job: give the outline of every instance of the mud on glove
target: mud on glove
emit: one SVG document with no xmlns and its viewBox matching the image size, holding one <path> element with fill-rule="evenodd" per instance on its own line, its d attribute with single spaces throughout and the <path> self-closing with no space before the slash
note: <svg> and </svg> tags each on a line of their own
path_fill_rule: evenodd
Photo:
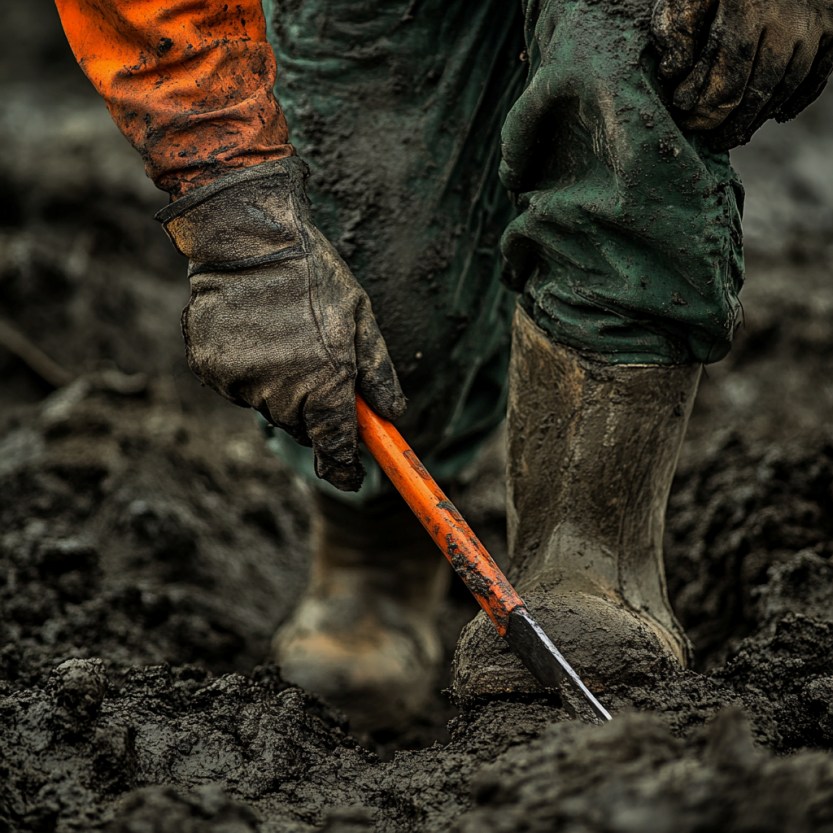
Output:
<svg viewBox="0 0 833 833">
<path fill-rule="evenodd" d="M 671 84 L 676 119 L 686 130 L 709 131 L 709 143 L 717 150 L 726 150 L 748 141 L 754 132 L 770 117 L 783 121 L 795 116 L 820 95 L 833 68 L 833 0 L 658 0 L 653 15 L 653 34 L 661 54 L 660 77 Z"/>
<path fill-rule="evenodd" d="M 364 475 L 359 461 L 355 393 L 358 389 L 376 411 L 392 421 L 405 412 L 405 400 L 368 298 L 340 256 L 311 221 L 304 185 L 308 168 L 298 157 L 292 157 L 234 172 L 175 201 L 157 215 L 179 251 L 188 257 L 191 297 L 181 317 L 188 362 L 196 377 L 232 402 L 255 409 L 302 444 L 313 446 L 317 474 L 342 490 L 358 490 Z"/>
</svg>

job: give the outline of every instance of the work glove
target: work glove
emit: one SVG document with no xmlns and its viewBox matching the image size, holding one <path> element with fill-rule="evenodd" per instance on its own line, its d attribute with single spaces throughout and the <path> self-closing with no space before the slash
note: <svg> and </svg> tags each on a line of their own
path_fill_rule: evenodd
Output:
<svg viewBox="0 0 833 833">
<path fill-rule="evenodd" d="M 339 255 L 312 222 L 304 188 L 307 166 L 295 156 L 228 174 L 172 203 L 157 215 L 179 251 L 189 258 L 190 298 L 181 318 L 189 366 L 201 381 L 234 403 L 256 409 L 271 423 L 287 431 L 296 441 L 313 447 L 317 474 L 342 490 L 358 491 L 365 473 L 359 460 L 355 395 L 357 389 L 380 415 L 394 421 L 404 412 L 406 403 L 382 336 L 373 315 L 368 297 Z"/>
<path fill-rule="evenodd" d="M 658 0 L 654 10 L 652 28 L 660 53 L 659 76 L 670 85 L 674 114 L 684 130 L 709 131 L 709 144 L 716 150 L 726 150 L 743 143 L 771 116 L 782 122 L 795 116 L 821 94 L 833 66 L 833 0 Z"/>
</svg>

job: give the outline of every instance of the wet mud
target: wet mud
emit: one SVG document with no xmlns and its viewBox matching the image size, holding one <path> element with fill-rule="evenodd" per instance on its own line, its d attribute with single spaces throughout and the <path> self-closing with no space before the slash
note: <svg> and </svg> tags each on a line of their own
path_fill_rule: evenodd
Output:
<svg viewBox="0 0 833 833">
<path fill-rule="evenodd" d="M 746 322 L 733 355 L 704 378 L 672 495 L 666 540 L 669 586 L 676 609 L 696 648 L 695 668 L 604 692 L 615 721 L 600 728 L 573 720 L 544 698 L 471 703 L 460 711 L 442 692 L 404 734 L 382 737 L 356 736 L 343 714 L 284 680 L 269 659 L 269 641 L 303 586 L 308 522 L 305 495 L 264 448 L 251 416 L 199 387 L 185 366 L 177 319 L 187 294 L 184 266 L 150 216 L 165 200 L 144 181 L 140 160 L 120 137 L 64 50 L 46 6 L 35 15 L 21 7 L 11 11 L 18 37 L 0 68 L 5 101 L 0 123 L 0 369 L 0 831 L 279 833 L 283 831 L 569 831 L 573 833 L 662 833 L 674 831 L 833 831 L 833 432 L 828 425 L 833 399 L 830 264 L 833 205 L 830 122 L 833 105 L 828 94 L 794 127 L 772 127 L 737 158 L 748 192 L 749 277 L 744 296 Z M 503 525 L 499 443 L 451 498 L 499 560 Z M 473 605 L 458 584 L 444 605 L 447 655 Z"/>
</svg>

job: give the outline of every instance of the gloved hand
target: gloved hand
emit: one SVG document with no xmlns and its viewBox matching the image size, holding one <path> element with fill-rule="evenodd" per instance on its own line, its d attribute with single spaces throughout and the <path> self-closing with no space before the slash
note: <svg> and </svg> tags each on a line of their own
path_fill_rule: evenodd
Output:
<svg viewBox="0 0 833 833">
<path fill-rule="evenodd" d="M 368 298 L 342 259 L 311 221 L 304 189 L 306 166 L 297 156 L 237 171 L 172 203 L 157 215 L 178 249 L 190 259 L 189 272 L 192 294 L 181 319 L 189 365 L 200 380 L 236 404 L 254 408 L 301 443 L 313 446 L 317 474 L 342 490 L 358 490 L 364 473 L 359 460 L 355 395 L 357 389 L 378 413 L 393 421 L 405 411 L 405 400 Z"/>
<path fill-rule="evenodd" d="M 675 115 L 684 129 L 709 132 L 710 143 L 716 150 L 727 150 L 746 141 L 771 116 L 781 121 L 794 117 L 821 94 L 833 66 L 833 2 L 829 0 L 658 0 L 654 10 L 652 28 L 661 55 L 659 76 L 672 84 Z"/>
</svg>

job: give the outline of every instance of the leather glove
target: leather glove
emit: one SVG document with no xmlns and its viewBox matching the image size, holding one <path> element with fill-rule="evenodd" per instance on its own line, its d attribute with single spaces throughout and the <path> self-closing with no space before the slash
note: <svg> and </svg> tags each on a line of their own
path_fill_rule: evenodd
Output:
<svg viewBox="0 0 833 833">
<path fill-rule="evenodd" d="M 355 395 L 357 388 L 379 414 L 393 421 L 404 413 L 406 403 L 382 336 L 373 315 L 368 297 L 339 255 L 312 222 L 304 188 L 307 166 L 296 156 L 234 172 L 175 201 L 157 215 L 179 251 L 189 257 L 190 300 L 181 316 L 189 366 L 199 379 L 235 404 L 252 407 L 302 444 L 313 446 L 317 474 L 342 490 L 359 490 L 364 473 L 359 460 Z"/>
<path fill-rule="evenodd" d="M 708 143 L 718 150 L 726 150 L 743 143 L 771 116 L 781 121 L 794 117 L 821 94 L 833 66 L 833 0 L 658 0 L 654 10 L 652 28 L 661 55 L 659 76 L 672 84 L 675 115 L 683 128 L 694 131 L 710 131 Z"/>
</svg>

